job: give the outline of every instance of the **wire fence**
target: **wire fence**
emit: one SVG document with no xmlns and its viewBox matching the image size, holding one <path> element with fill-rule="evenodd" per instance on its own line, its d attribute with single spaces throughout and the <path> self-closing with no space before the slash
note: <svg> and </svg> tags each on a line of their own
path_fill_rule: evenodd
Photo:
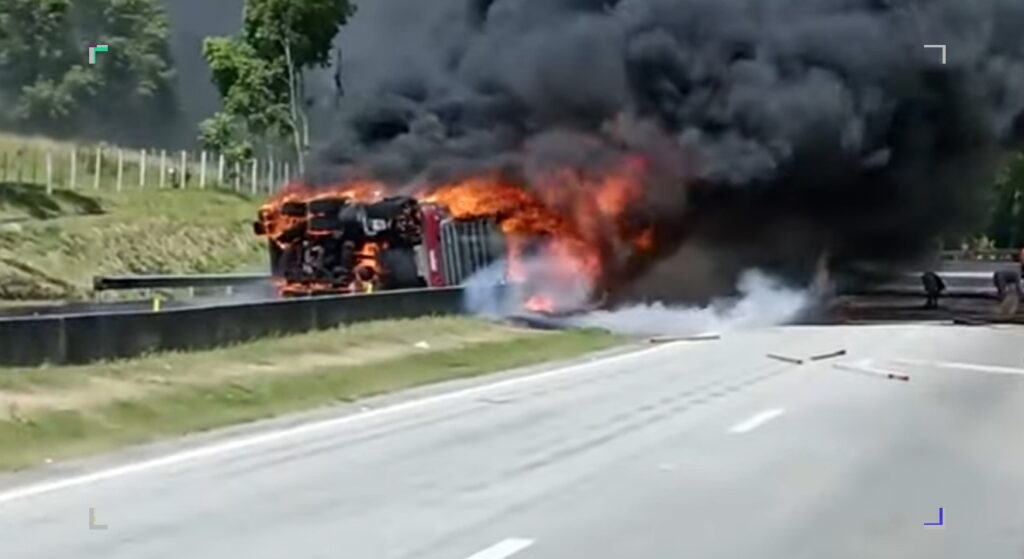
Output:
<svg viewBox="0 0 1024 559">
<path fill-rule="evenodd" d="M 208 151 L 133 149 L 108 146 L 80 146 L 42 142 L 28 142 L 23 144 L 0 142 L 0 182 L 32 183 L 42 185 L 51 193 L 54 189 L 87 190 L 201 189 L 218 188 L 253 194 L 265 194 L 277 191 L 297 175 L 293 161 L 262 158 L 239 160 Z"/>
</svg>

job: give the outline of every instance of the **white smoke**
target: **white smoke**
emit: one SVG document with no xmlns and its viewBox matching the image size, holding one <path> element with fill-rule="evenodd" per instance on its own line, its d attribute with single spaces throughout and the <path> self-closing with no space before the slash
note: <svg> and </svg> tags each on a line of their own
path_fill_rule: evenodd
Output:
<svg viewBox="0 0 1024 559">
<path fill-rule="evenodd" d="M 797 318 L 810 304 L 812 297 L 809 291 L 788 287 L 780 281 L 756 269 L 742 274 L 737 286 L 739 294 L 734 297 L 716 299 L 705 307 L 670 307 L 658 302 L 650 304 L 625 307 L 613 310 L 600 310 L 567 319 L 569 325 L 580 327 L 596 327 L 627 334 L 654 335 L 660 334 L 687 335 L 775 325 L 789 322 Z"/>
<path fill-rule="evenodd" d="M 547 322 L 568 327 L 594 327 L 625 334 L 644 335 L 686 335 L 770 326 L 790 322 L 808 308 L 814 299 L 814 289 L 800 289 L 794 288 L 758 270 L 749 270 L 742 275 L 738 283 L 736 296 L 719 298 L 702 307 L 667 306 L 660 302 L 547 318 Z M 470 312 L 490 318 L 502 318 L 531 314 L 523 307 L 528 295 L 538 292 L 529 288 L 505 282 L 506 263 L 498 262 L 474 275 L 466 284 L 465 305 Z M 588 304 L 586 286 L 578 285 L 554 293 L 549 289 L 540 291 L 554 297 L 560 309 L 571 311 L 585 309 Z M 528 263 L 527 270 L 545 265 L 541 259 L 536 259 L 532 264 Z"/>
<path fill-rule="evenodd" d="M 507 260 L 502 259 L 479 271 L 466 281 L 464 302 L 469 312 L 491 318 L 503 318 L 527 313 L 527 301 L 534 296 L 542 296 L 556 305 L 554 311 L 576 311 L 588 307 L 592 286 L 583 273 L 566 273 L 565 270 L 572 270 L 573 263 L 541 249 L 537 254 L 521 259 L 518 268 L 525 281 L 519 282 L 506 282 Z"/>
</svg>

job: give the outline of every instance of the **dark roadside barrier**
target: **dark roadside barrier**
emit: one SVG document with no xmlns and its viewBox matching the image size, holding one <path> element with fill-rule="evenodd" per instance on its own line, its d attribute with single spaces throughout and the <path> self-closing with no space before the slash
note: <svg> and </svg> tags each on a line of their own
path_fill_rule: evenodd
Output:
<svg viewBox="0 0 1024 559">
<path fill-rule="evenodd" d="M 175 309 L 158 312 L 133 312 L 43 316 L 0 319 L 0 366 L 34 366 L 44 364 L 82 364 L 100 360 L 132 357 L 158 351 L 207 349 L 272 335 L 298 333 L 329 328 L 344 324 L 375 319 L 404 318 L 461 313 L 463 288 L 391 291 L 365 295 L 317 297 Z"/>
<path fill-rule="evenodd" d="M 93 290 L 97 292 L 115 290 L 162 289 L 201 288 L 243 286 L 269 282 L 272 277 L 268 274 L 198 274 L 176 275 L 142 275 L 120 276 L 97 276 L 93 278 Z"/>
</svg>

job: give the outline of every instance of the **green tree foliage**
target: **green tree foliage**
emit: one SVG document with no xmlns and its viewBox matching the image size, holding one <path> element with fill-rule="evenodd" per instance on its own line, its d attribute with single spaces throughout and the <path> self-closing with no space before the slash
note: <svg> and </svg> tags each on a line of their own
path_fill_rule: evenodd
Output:
<svg viewBox="0 0 1024 559">
<path fill-rule="evenodd" d="M 169 26 L 167 16 L 157 0 L 0 0 L 0 124 L 31 132 L 108 136 L 129 140 L 151 134 L 152 127 L 161 125 L 174 116 L 173 71 L 168 48 Z M 109 44 L 109 52 L 101 54 L 97 65 L 87 64 L 89 43 Z"/>
<path fill-rule="evenodd" d="M 222 110 L 200 125 L 200 138 L 205 145 L 222 152 L 240 156 L 251 153 L 254 148 L 252 138 L 269 145 L 286 141 L 291 143 L 301 166 L 302 154 L 308 143 L 308 124 L 304 111 L 304 69 L 329 65 L 332 46 L 339 29 L 354 12 L 354 6 L 347 0 L 246 0 L 242 32 L 236 37 L 210 37 L 204 43 L 204 55 L 211 71 L 212 80 L 222 96 Z"/>
<path fill-rule="evenodd" d="M 1015 248 L 1024 246 L 1024 153 L 1016 153 L 1010 156 L 998 175 L 993 191 L 993 199 L 988 236 L 993 240 L 996 246 L 1004 248 Z"/>
</svg>

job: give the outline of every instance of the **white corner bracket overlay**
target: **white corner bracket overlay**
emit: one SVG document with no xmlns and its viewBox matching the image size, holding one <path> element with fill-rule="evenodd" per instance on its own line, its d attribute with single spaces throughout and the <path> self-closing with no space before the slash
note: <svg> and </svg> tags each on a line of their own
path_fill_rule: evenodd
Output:
<svg viewBox="0 0 1024 559">
<path fill-rule="evenodd" d="M 942 44 L 927 44 L 922 46 L 927 49 L 941 49 L 941 54 L 942 58 L 941 60 L 943 65 L 945 65 L 947 60 L 946 55 L 946 45 Z"/>
</svg>

